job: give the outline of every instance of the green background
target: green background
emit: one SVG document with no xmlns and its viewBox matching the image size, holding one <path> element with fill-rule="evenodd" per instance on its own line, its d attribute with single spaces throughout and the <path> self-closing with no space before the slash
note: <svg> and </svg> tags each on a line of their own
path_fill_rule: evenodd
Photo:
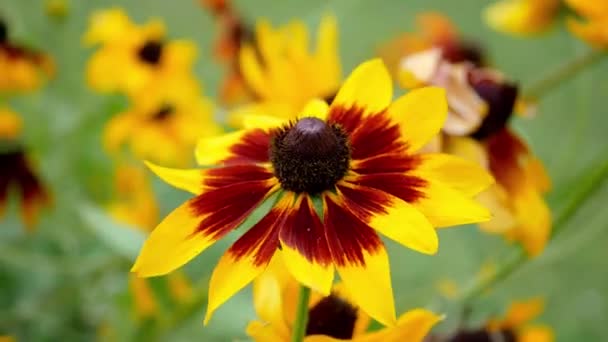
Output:
<svg viewBox="0 0 608 342">
<path fill-rule="evenodd" d="M 169 301 L 164 301 L 166 317 L 159 323 L 149 322 L 139 326 L 131 318 L 130 300 L 126 291 L 127 272 L 142 238 L 110 221 L 99 208 L 109 199 L 113 163 L 101 150 L 100 135 L 104 122 L 125 105 L 121 99 L 92 93 L 84 82 L 84 65 L 91 52 L 80 44 L 91 11 L 118 4 L 139 24 L 154 16 L 165 19 L 170 37 L 193 39 L 198 45 L 200 54 L 195 71 L 204 83 L 206 95 L 214 96 L 221 77 L 221 68 L 211 57 L 212 43 L 216 28 L 212 19 L 195 1 L 70 1 L 68 15 L 62 19 L 47 17 L 42 0 L 5 0 L 0 3 L 0 14 L 9 25 L 12 39 L 49 52 L 57 62 L 57 76 L 39 92 L 9 99 L 10 104 L 25 120 L 25 140 L 54 196 L 54 209 L 45 212 L 35 236 L 24 233 L 13 200 L 0 224 L 0 333 L 11 334 L 24 341 L 69 340 L 95 340 L 102 322 L 114 330 L 118 340 L 155 338 L 174 341 L 247 339 L 243 329 L 254 316 L 249 288 L 233 298 L 217 312 L 207 328 L 202 327 L 206 278 L 233 236 L 215 246 L 184 268 L 195 279 L 200 279 L 200 305 L 176 312 Z M 437 1 L 273 1 L 235 1 L 235 6 L 249 22 L 264 16 L 277 25 L 298 17 L 315 29 L 323 13 L 332 12 L 338 17 L 344 76 L 360 62 L 373 56 L 379 45 L 396 34 L 414 29 L 414 16 L 421 11 L 438 10 L 452 18 L 464 36 L 483 43 L 496 67 L 525 86 L 548 70 L 588 50 L 586 46 L 570 36 L 560 24 L 547 34 L 533 39 L 511 38 L 489 30 L 480 19 L 483 0 Z M 586 198 L 559 238 L 543 254 L 479 300 L 473 308 L 472 324 L 501 311 L 512 300 L 541 296 L 547 300 L 546 312 L 536 321 L 548 324 L 557 332 L 558 341 L 601 341 L 608 333 L 608 276 L 605 269 L 608 258 L 608 186 L 600 181 L 593 195 Z M 538 116 L 530 120 L 516 119 L 515 126 L 546 165 L 553 180 L 553 190 L 547 198 L 553 210 L 560 211 L 590 174 L 608 160 L 606 97 L 608 93 L 608 63 L 601 62 L 567 82 L 541 100 Z M 497 262 L 509 247 L 500 237 L 481 234 L 473 225 L 440 231 L 440 251 L 435 257 L 423 256 L 388 242 L 398 313 L 417 306 L 429 306 L 448 315 L 440 330 L 455 325 L 456 308 L 438 295 L 436 283 L 442 279 L 451 279 L 462 285 L 468 284 L 484 263 Z M 188 196 L 156 180 L 155 185 L 164 215 Z M 154 281 L 155 292 L 165 294 L 163 279 Z"/>
</svg>

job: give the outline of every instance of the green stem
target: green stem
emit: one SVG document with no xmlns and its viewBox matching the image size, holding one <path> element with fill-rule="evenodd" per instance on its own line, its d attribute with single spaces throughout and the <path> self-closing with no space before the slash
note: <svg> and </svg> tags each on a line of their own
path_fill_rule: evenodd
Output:
<svg viewBox="0 0 608 342">
<path fill-rule="evenodd" d="M 570 200 L 554 221 L 554 228 L 550 239 L 554 239 L 557 235 L 563 231 L 567 223 L 589 196 L 599 189 L 602 182 L 608 174 L 608 160 L 604 160 L 590 177 L 586 183 L 580 185 L 577 192 L 572 196 Z M 511 275 L 529 260 L 530 260 L 522 248 L 519 248 L 507 258 L 507 261 L 500 265 L 492 276 L 480 279 L 467 289 L 460 298 L 462 305 L 465 310 L 469 307 L 470 303 L 486 291 Z"/>
<path fill-rule="evenodd" d="M 308 318 L 308 307 L 310 295 L 310 289 L 305 286 L 301 286 L 300 289 L 298 304 L 296 311 L 296 317 L 293 329 L 292 342 L 302 342 L 305 335 Z"/>
<path fill-rule="evenodd" d="M 524 99 L 533 100 L 533 101 L 538 99 L 578 73 L 579 72 L 587 67 L 592 65 L 600 60 L 608 54 L 603 50 L 589 50 L 584 53 L 577 56 L 571 60 L 550 70 L 545 74 L 525 88 L 523 94 Z"/>
</svg>

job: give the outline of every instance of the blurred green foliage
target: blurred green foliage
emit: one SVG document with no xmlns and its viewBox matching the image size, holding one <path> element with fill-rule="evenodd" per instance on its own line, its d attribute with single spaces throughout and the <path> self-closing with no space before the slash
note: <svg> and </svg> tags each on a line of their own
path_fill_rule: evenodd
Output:
<svg viewBox="0 0 608 342">
<path fill-rule="evenodd" d="M 210 16 L 194 1 L 69 1 L 69 13 L 63 18 L 47 17 L 43 0 L 6 0 L 0 3 L 0 14 L 9 24 L 12 38 L 52 54 L 57 64 L 57 76 L 39 92 L 10 99 L 10 105 L 25 118 L 25 142 L 34 154 L 41 174 L 54 193 L 54 208 L 45 212 L 35 235 L 23 231 L 13 202 L 0 224 L 0 333 L 11 334 L 23 341 L 92 340 L 104 331 L 117 340 L 152 339 L 179 341 L 245 339 L 244 327 L 254 315 L 249 290 L 243 291 L 219 310 L 208 327 L 202 328 L 207 278 L 230 239 L 222 241 L 184 268 L 196 282 L 197 306 L 169 311 L 155 323 L 136 323 L 127 289 L 127 274 L 142 237 L 116 226 L 99 208 L 110 199 L 112 162 L 101 150 L 100 133 L 105 121 L 125 105 L 123 99 L 95 94 L 84 85 L 84 66 L 90 52 L 80 42 L 92 9 L 121 6 L 139 23 L 154 15 L 165 19 L 170 36 L 195 40 L 201 50 L 195 73 L 204 81 L 206 94 L 214 96 L 221 77 L 221 67 L 211 58 L 212 42 L 216 29 Z M 490 54 L 492 63 L 514 80 L 525 86 L 548 69 L 588 49 L 559 26 L 546 35 L 530 39 L 514 39 L 491 31 L 481 22 L 480 11 L 485 0 L 441 1 L 375 1 L 351 0 L 278 1 L 235 1 L 235 5 L 250 23 L 263 16 L 278 24 L 298 17 L 314 28 L 324 12 L 334 12 L 338 18 L 344 75 L 358 63 L 374 55 L 379 44 L 402 32 L 413 31 L 416 12 L 436 9 L 450 16 L 465 36 L 480 42 Z M 540 296 L 547 299 L 546 312 L 537 320 L 554 327 L 559 341 L 600 341 L 608 334 L 608 276 L 604 269 L 608 253 L 608 213 L 604 208 L 608 197 L 608 186 L 604 182 L 584 201 L 562 235 L 548 247 L 545 253 L 478 301 L 470 318 L 476 322 L 504 309 L 510 300 Z M 608 92 L 608 63 L 604 62 L 586 70 L 541 100 L 538 117 L 530 120 L 517 119 L 515 125 L 546 165 L 555 185 L 548 202 L 557 213 L 581 183 L 608 158 L 606 100 Z M 447 320 L 439 329 L 456 325 L 456 308 L 438 295 L 437 282 L 447 278 L 466 285 L 485 263 L 498 262 L 509 246 L 499 237 L 484 235 L 472 226 L 442 230 L 440 254 L 432 258 L 389 244 L 397 311 L 428 305 L 440 312 L 448 312 Z M 163 215 L 188 196 L 157 181 L 155 185 Z M 154 287 L 159 294 L 164 292 L 161 278 Z"/>
</svg>

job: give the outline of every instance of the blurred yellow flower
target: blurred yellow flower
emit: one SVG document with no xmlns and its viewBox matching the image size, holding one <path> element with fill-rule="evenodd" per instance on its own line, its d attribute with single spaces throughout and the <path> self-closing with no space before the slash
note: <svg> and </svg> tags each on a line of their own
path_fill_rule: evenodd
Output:
<svg viewBox="0 0 608 342">
<path fill-rule="evenodd" d="M 566 3 L 578 14 L 584 18 L 584 22 L 574 18 L 568 18 L 567 23 L 569 29 L 574 34 L 594 47 L 604 49 L 608 48 L 608 2 L 597 0 L 565 0 Z"/>
<path fill-rule="evenodd" d="M 560 0 L 500 0 L 488 6 L 483 13 L 483 17 L 490 27 L 498 31 L 518 35 L 528 35 L 542 32 L 548 29 L 554 21 L 560 7 Z"/>
<path fill-rule="evenodd" d="M 134 25 L 122 10 L 114 8 L 97 12 L 91 17 L 89 28 L 84 37 L 84 42 L 89 45 L 101 45 L 91 57 L 87 66 L 87 79 L 90 86 L 97 91 L 106 92 L 124 92 L 130 95 L 134 95 L 152 84 L 157 87 L 163 86 L 165 82 L 175 77 L 179 78 L 191 75 L 191 70 L 196 54 L 196 47 L 192 42 L 183 40 L 166 41 L 164 24 L 158 20 L 153 20 L 142 26 Z"/>
<path fill-rule="evenodd" d="M 211 136 L 220 132 L 220 128 L 213 118 L 213 105 L 210 100 L 200 95 L 200 87 L 194 79 L 189 77 L 178 78 L 173 77 L 160 85 L 151 84 L 131 99 L 131 108 L 115 116 L 109 121 L 104 129 L 104 148 L 113 155 L 120 152 L 121 147 L 126 145 L 133 154 L 138 158 L 173 166 L 185 166 L 191 164 L 193 157 L 192 151 L 199 138 Z"/>
<path fill-rule="evenodd" d="M 370 322 L 370 318 L 366 313 L 359 309 L 356 303 L 342 284 L 335 284 L 329 296 L 322 296 L 316 293 L 311 296 L 308 306 L 309 312 L 304 342 L 325 342 L 348 341 L 375 342 L 394 341 L 421 342 L 435 324 L 440 321 L 441 317 L 428 310 L 422 309 L 413 309 L 403 314 L 399 317 L 395 326 L 371 332 L 366 332 Z M 260 320 L 250 322 L 247 327 L 247 334 L 257 342 L 290 342 L 295 318 L 296 301 L 298 297 L 299 283 L 288 274 L 280 258 L 275 257 L 266 271 L 255 280 L 253 289 L 254 306 Z"/>
<path fill-rule="evenodd" d="M 480 59 L 476 58 L 471 61 L 457 57 L 466 55 L 446 53 L 442 45 L 403 57 L 400 63 L 400 82 L 402 86 L 410 88 L 430 85 L 445 87 L 449 106 L 448 117 L 442 129 L 443 135 L 438 137 L 425 148 L 429 150 L 440 150 L 461 156 L 478 163 L 488 169 L 496 179 L 496 183 L 486 191 L 481 193 L 477 198 L 494 214 L 491 221 L 479 223 L 482 229 L 489 232 L 504 234 L 508 238 L 522 243 L 529 255 L 536 255 L 542 251 L 550 236 L 551 226 L 550 212 L 542 196 L 550 187 L 549 179 L 540 161 L 534 157 L 526 144 L 508 128 L 508 122 L 513 112 L 517 98 L 518 88 L 496 70 L 478 65 Z"/>
<path fill-rule="evenodd" d="M 0 107 L 0 140 L 12 140 L 16 138 L 21 134 L 22 124 L 21 118 L 13 111 L 9 107 Z"/>
<path fill-rule="evenodd" d="M 515 341 L 520 342 L 551 342 L 555 340 L 554 334 L 551 328 L 545 325 L 529 324 L 528 322 L 532 320 L 542 313 L 544 306 L 544 301 L 538 298 L 525 301 L 520 301 L 514 302 L 510 305 L 504 318 L 499 320 L 492 320 L 488 323 L 487 328 L 489 332 L 508 332 L 515 337 Z"/>
<path fill-rule="evenodd" d="M 40 52 L 16 44 L 9 39 L 9 29 L 6 23 L 0 19 L 0 93 L 20 92 L 24 92 L 36 90 L 42 83 L 45 78 L 51 76 L 54 72 L 54 63 L 50 57 Z"/>
<path fill-rule="evenodd" d="M 317 35 L 315 52 L 310 51 L 309 33 L 303 21 L 293 21 L 277 29 L 273 28 L 267 20 L 260 20 L 256 26 L 254 42 L 245 42 L 239 53 L 240 68 L 247 87 L 252 91 L 255 102 L 238 108 L 231 114 L 230 123 L 240 127 L 242 116 L 251 113 L 261 113 L 282 118 L 294 118 L 307 102 L 314 98 L 324 98 L 329 101 L 335 96 L 341 81 L 341 69 L 338 51 L 338 42 L 336 22 L 334 16 L 324 16 L 321 21 Z"/>
</svg>

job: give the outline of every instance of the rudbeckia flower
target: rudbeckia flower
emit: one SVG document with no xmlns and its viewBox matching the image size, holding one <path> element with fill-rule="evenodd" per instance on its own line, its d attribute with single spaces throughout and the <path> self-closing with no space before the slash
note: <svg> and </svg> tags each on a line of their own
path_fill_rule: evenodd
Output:
<svg viewBox="0 0 608 342">
<path fill-rule="evenodd" d="M 484 327 L 478 329 L 462 330 L 445 340 L 456 342 L 477 341 L 502 341 L 525 342 L 551 342 L 555 340 L 553 331 L 548 326 L 528 323 L 540 314 L 543 310 L 543 301 L 539 299 L 534 299 L 526 301 L 515 302 L 509 307 L 504 318 L 499 320 L 492 320 Z"/>
<path fill-rule="evenodd" d="M 358 341 L 365 342 L 384 341 L 398 341 L 421 342 L 434 325 L 441 320 L 441 317 L 426 309 L 414 309 L 406 312 L 398 318 L 396 326 L 384 328 L 373 332 L 367 332 L 370 321 L 370 317 L 360 309 L 342 285 L 338 283 L 334 285 L 329 296 L 313 295 L 310 299 L 308 307 L 309 312 L 304 342 Z M 249 323 L 246 333 L 257 342 L 291 342 L 292 329 L 295 318 L 296 301 L 298 297 L 298 282 L 286 272 L 280 258 L 274 258 L 268 269 L 255 280 L 253 287 L 254 306 L 260 319 Z"/>
<path fill-rule="evenodd" d="M 560 0 L 501 0 L 490 5 L 486 8 L 483 14 L 485 20 L 489 26 L 498 31 L 516 35 L 527 35 L 539 33 L 546 30 L 550 27 L 558 13 L 560 6 Z"/>
<path fill-rule="evenodd" d="M 183 265 L 224 236 L 238 228 L 244 233 L 224 254 L 211 276 L 206 322 L 221 304 L 262 273 L 275 254 L 282 256 L 289 271 L 301 284 L 329 296 L 336 269 L 356 304 L 373 318 L 387 325 L 396 323 L 388 258 L 380 233 L 414 250 L 433 255 L 439 246 L 435 228 L 484 221 L 490 218 L 488 211 L 471 198 L 494 181 L 483 169 L 472 163 L 445 154 L 416 154 L 439 131 L 447 113 L 443 89 L 427 88 L 411 92 L 392 103 L 392 82 L 381 60 L 372 60 L 357 67 L 343 85 L 330 106 L 321 100 L 312 100 L 296 119 L 291 121 L 268 117 L 250 117 L 243 120 L 247 128 L 224 136 L 201 140 L 196 151 L 199 164 L 219 166 L 205 169 L 178 170 L 149 165 L 157 175 L 174 186 L 191 192 L 197 195 L 176 209 L 159 224 L 145 243 L 132 270 L 140 276 L 152 276 L 166 274 Z M 262 217 L 252 214 L 256 208 L 267 213 Z"/>
<path fill-rule="evenodd" d="M 180 78 L 173 77 L 165 82 L 162 87 L 151 84 L 131 99 L 132 107 L 124 112 L 117 115 L 108 122 L 104 130 L 104 146 L 109 153 L 116 155 L 122 146 L 127 146 L 132 153 L 139 158 L 146 159 L 159 163 L 177 166 L 184 166 L 190 164 L 192 160 L 192 155 L 191 151 L 200 137 L 210 136 L 219 133 L 220 129 L 213 119 L 213 106 L 210 100 L 200 95 L 200 88 L 196 81 L 190 77 Z"/>
<path fill-rule="evenodd" d="M 332 99 L 338 89 L 341 79 L 341 69 L 337 47 L 337 30 L 335 18 L 331 16 L 324 16 L 320 23 L 314 52 L 310 51 L 308 30 L 302 21 L 293 21 L 282 27 L 275 29 L 265 20 L 259 21 L 256 26 L 254 44 L 248 41 L 243 44 L 239 53 L 240 71 L 255 100 L 254 104 L 238 107 L 231 115 L 231 123 L 242 128 L 242 116 L 251 113 L 260 113 L 289 119 L 294 118 L 310 99 L 319 98 Z"/>
<path fill-rule="evenodd" d="M 443 133 L 426 149 L 439 150 L 461 156 L 478 163 L 488 169 L 496 179 L 496 184 L 486 191 L 479 195 L 479 200 L 492 211 L 493 217 L 492 221 L 480 223 L 480 227 L 487 232 L 504 234 L 508 239 L 520 242 L 530 255 L 537 255 L 543 250 L 550 235 L 551 227 L 550 212 L 542 196 L 550 187 L 550 181 L 539 159 L 534 156 L 526 143 L 507 126 L 514 110 L 518 91 L 517 85 L 509 81 L 496 70 L 485 67 L 478 67 L 472 62 L 452 62 L 442 55 L 439 49 L 435 48 L 405 57 L 401 62 L 402 73 L 408 74 L 415 82 L 401 83 L 405 86 L 436 85 L 446 87 L 449 108 L 448 117 L 442 129 Z"/>
<path fill-rule="evenodd" d="M 573 18 L 568 18 L 567 24 L 569 29 L 578 37 L 596 48 L 604 49 L 608 48 L 608 2 L 604 1 L 588 0 L 566 0 L 567 5 L 584 18 L 583 22 Z"/>
<path fill-rule="evenodd" d="M 158 87 L 174 77 L 182 77 L 190 74 L 196 53 L 196 48 L 192 42 L 184 40 L 167 40 L 163 23 L 158 20 L 153 20 L 142 26 L 138 26 L 132 23 L 123 11 L 119 9 L 112 9 L 97 12 L 92 16 L 89 29 L 84 37 L 85 43 L 89 45 L 101 44 L 100 48 L 92 55 L 87 66 L 87 79 L 90 86 L 94 89 L 101 92 L 124 92 L 131 95 L 141 92 L 142 88 L 152 84 Z"/>
<path fill-rule="evenodd" d="M 44 54 L 28 48 L 19 45 L 9 40 L 8 27 L 6 23 L 0 19 L 0 92 L 22 92 L 33 91 L 39 87 L 44 79 L 52 75 L 54 71 L 54 65 L 52 59 Z"/>
</svg>

